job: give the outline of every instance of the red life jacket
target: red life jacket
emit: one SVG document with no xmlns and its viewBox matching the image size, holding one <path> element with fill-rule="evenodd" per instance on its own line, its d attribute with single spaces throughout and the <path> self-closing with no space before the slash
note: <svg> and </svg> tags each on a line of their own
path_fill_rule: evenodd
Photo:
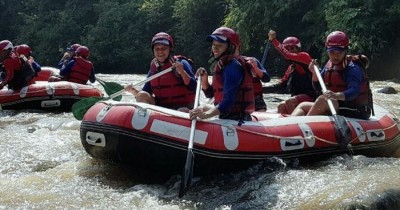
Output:
<svg viewBox="0 0 400 210">
<path fill-rule="evenodd" d="M 262 96 L 263 94 L 262 84 L 260 79 L 254 72 L 256 71 L 253 68 L 253 66 L 246 62 L 250 60 L 250 57 L 242 56 L 243 60 L 244 59 L 246 67 L 251 72 L 252 78 L 253 88 L 254 92 L 254 96 Z"/>
<path fill-rule="evenodd" d="M 160 106 L 175 109 L 183 107 L 193 108 L 195 97 L 195 91 L 189 89 L 184 83 L 181 77 L 176 74 L 174 70 L 170 72 L 150 81 L 151 88 L 155 98 L 156 104 Z M 153 75 L 172 66 L 172 62 L 170 61 L 167 62 L 161 67 L 156 59 L 153 59 L 150 66 L 150 75 Z"/>
<path fill-rule="evenodd" d="M 353 61 L 349 60 L 345 60 L 344 65 L 337 65 L 333 66 L 330 60 L 326 65 L 326 71 L 323 78 L 326 84 L 326 88 L 334 92 L 344 92 L 347 88 L 347 83 L 345 80 L 346 75 L 346 71 L 349 71 L 348 64 Z M 369 81 L 364 72 L 363 77 L 360 88 L 360 92 L 358 96 L 354 99 L 350 101 L 346 101 L 346 103 L 353 107 L 356 107 L 366 105 L 372 105 L 370 103 L 369 94 L 371 94 L 369 87 Z"/>
<path fill-rule="evenodd" d="M 21 70 L 22 66 L 21 62 L 16 56 L 14 53 L 12 53 L 8 56 L 10 57 L 6 57 L 1 64 L 1 69 L 4 71 L 5 75 L 4 81 L 9 82 L 13 79 L 15 72 L 17 72 Z"/>
<path fill-rule="evenodd" d="M 89 79 L 93 68 L 93 64 L 89 61 L 80 57 L 75 57 L 75 63 L 71 69 L 71 71 L 69 75 L 67 77 L 67 81 L 73 82 L 81 84 L 85 84 L 87 83 Z"/>
<path fill-rule="evenodd" d="M 223 81 L 222 74 L 224 70 L 224 66 L 225 66 L 231 62 L 235 62 L 232 60 L 237 60 L 240 64 L 242 68 L 244 76 L 236 96 L 235 104 L 230 108 L 229 112 L 231 113 L 238 114 L 245 113 L 249 114 L 255 111 L 255 106 L 253 85 L 253 78 L 250 71 L 247 67 L 245 60 L 240 56 L 227 55 L 220 58 L 217 65 L 216 64 L 213 70 L 214 71 L 213 78 L 213 87 L 215 100 L 215 104 L 219 104 L 223 98 Z"/>
<path fill-rule="evenodd" d="M 7 82 L 8 86 L 9 89 L 13 89 L 16 90 L 28 85 L 26 77 L 26 73 L 21 61 L 14 53 L 11 53 L 10 56 L 3 61 L 4 68 L 6 76 L 4 80 Z"/>
<path fill-rule="evenodd" d="M 34 81 L 32 79 L 37 75 L 31 64 L 30 64 L 28 60 L 25 61 L 24 59 L 20 58 L 20 60 L 22 67 L 23 76 L 28 86 L 29 85 L 34 83 Z"/>
</svg>

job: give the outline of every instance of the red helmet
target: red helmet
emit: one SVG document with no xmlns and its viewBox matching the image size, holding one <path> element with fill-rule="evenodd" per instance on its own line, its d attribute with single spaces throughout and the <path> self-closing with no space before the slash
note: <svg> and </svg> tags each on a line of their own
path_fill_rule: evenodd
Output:
<svg viewBox="0 0 400 210">
<path fill-rule="evenodd" d="M 30 56 L 32 52 L 31 53 L 31 48 L 27 45 L 25 44 L 20 45 L 16 46 L 15 51 L 18 56 L 21 55 L 25 55 L 26 57 Z"/>
<path fill-rule="evenodd" d="M 11 49 L 13 48 L 13 44 L 8 40 L 2 40 L 0 43 L 0 50 L 9 50 L 11 47 Z"/>
<path fill-rule="evenodd" d="M 294 46 L 300 48 L 301 48 L 301 44 L 299 39 L 296 37 L 288 37 L 284 39 L 282 43 L 284 47 L 290 46 Z"/>
<path fill-rule="evenodd" d="M 221 28 L 217 28 L 211 35 L 207 36 L 206 40 L 208 41 L 217 40 L 215 41 L 225 42 L 228 40 L 235 48 L 239 48 L 240 44 L 240 41 L 239 36 L 233 29 L 226 27 L 219 27 Z"/>
<path fill-rule="evenodd" d="M 66 49 L 69 51 L 74 52 L 82 45 L 75 43 L 77 44 L 73 44 L 68 48 Z"/>
<path fill-rule="evenodd" d="M 77 48 L 75 52 L 77 56 L 79 56 L 86 59 L 87 58 L 89 57 L 90 53 L 89 49 L 85 46 L 81 46 Z"/>
<path fill-rule="evenodd" d="M 155 34 L 152 39 L 151 43 L 151 47 L 153 48 L 155 44 L 161 44 L 170 46 L 172 49 L 174 46 L 174 41 L 172 37 L 168 34 L 164 32 L 160 32 L 156 34 Z"/>
<path fill-rule="evenodd" d="M 334 31 L 329 34 L 326 39 L 325 45 L 328 49 L 330 47 L 347 48 L 349 45 L 349 39 L 347 35 L 344 32 L 340 31 Z"/>
</svg>

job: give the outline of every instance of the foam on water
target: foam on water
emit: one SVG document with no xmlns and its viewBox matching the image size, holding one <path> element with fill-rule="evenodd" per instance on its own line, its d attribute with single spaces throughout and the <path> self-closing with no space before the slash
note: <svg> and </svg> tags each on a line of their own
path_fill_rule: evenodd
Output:
<svg viewBox="0 0 400 210">
<path fill-rule="evenodd" d="M 93 159 L 84 150 L 81 144 L 79 131 L 80 121 L 75 120 L 71 113 L 49 113 L 29 110 L 19 111 L 7 111 L 0 111 L 0 209 L 225 209 L 356 209 L 360 207 L 375 208 L 389 206 L 399 207 L 400 183 L 400 158 L 370 158 L 362 156 L 351 157 L 346 155 L 332 158 L 310 166 L 300 166 L 296 160 L 285 161 L 278 159 L 269 159 L 241 172 L 215 175 L 207 177 L 195 177 L 191 188 L 183 199 L 177 198 L 181 175 L 176 175 L 166 182 L 149 184 L 127 174 L 121 166 Z M 390 109 L 396 114 L 400 113 L 400 96 L 377 93 L 374 97 L 375 101 Z M 97 75 L 107 81 L 117 81 L 124 85 L 142 80 L 145 76 L 125 75 L 101 75 Z M 265 97 L 287 98 L 288 97 L 275 94 L 266 94 Z M 276 101 L 267 101 L 269 109 L 276 107 Z M 130 93 L 125 93 L 123 100 L 134 100 Z M 374 82 L 375 88 L 388 84 L 384 82 Z M 400 85 L 396 83 L 390 84 L 398 90 Z"/>
</svg>

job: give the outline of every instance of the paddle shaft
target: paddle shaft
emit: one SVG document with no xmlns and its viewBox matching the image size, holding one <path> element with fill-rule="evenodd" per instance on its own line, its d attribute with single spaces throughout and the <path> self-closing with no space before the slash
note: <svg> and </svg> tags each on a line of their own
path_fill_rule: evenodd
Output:
<svg viewBox="0 0 400 210">
<path fill-rule="evenodd" d="M 133 85 L 134 86 L 138 86 L 143 84 L 163 75 L 172 71 L 174 67 L 170 67 L 170 68 L 163 70 L 160 72 L 149 77 L 144 80 Z M 125 92 L 124 88 L 123 90 L 117 92 L 113 94 L 108 97 L 110 99 L 112 99 L 124 93 Z"/>
<path fill-rule="evenodd" d="M 327 102 L 331 112 L 332 113 L 335 125 L 338 132 L 336 132 L 338 136 L 337 135 L 338 140 L 337 140 L 339 145 L 342 149 L 346 149 L 348 144 L 351 140 L 351 131 L 349 127 L 346 122 L 345 118 L 342 116 L 337 114 L 337 113 L 334 107 L 331 99 L 327 99 Z M 323 92 L 327 92 L 327 89 L 320 73 L 318 68 L 314 65 L 314 69 L 317 76 Z"/>
<path fill-rule="evenodd" d="M 270 48 L 270 42 L 268 39 L 267 41 L 263 55 L 261 62 L 261 65 L 264 66 L 265 61 L 269 50 Z"/>
<path fill-rule="evenodd" d="M 112 99 L 122 95 L 125 91 L 124 87 L 123 89 L 110 95 L 106 98 L 93 97 L 89 97 L 81 100 L 75 103 L 72 107 L 72 112 L 75 118 L 79 120 L 83 120 L 84 115 L 88 110 L 91 107 L 96 103 L 100 101 Z M 136 86 L 143 84 L 156 78 L 169 72 L 173 70 L 173 66 L 147 78 L 145 80 L 133 85 Z"/>
<path fill-rule="evenodd" d="M 324 93 L 328 90 L 327 89 L 324 82 L 319 70 L 317 66 L 315 64 L 314 66 L 314 70 L 319 82 L 322 89 L 323 94 Z M 327 102 L 329 107 L 332 114 L 332 115 L 336 115 L 337 114 L 331 99 L 327 99 Z"/>
<path fill-rule="evenodd" d="M 182 179 L 180 188 L 179 193 L 179 197 L 180 197 L 184 196 L 190 184 L 191 178 L 192 178 L 193 166 L 194 162 L 193 159 L 193 155 L 192 148 L 193 150 L 194 139 L 196 124 L 197 121 L 196 118 L 191 120 L 191 127 L 189 139 L 188 148 L 186 159 L 185 167 L 184 167 Z M 196 92 L 195 96 L 194 109 L 198 107 L 200 99 L 201 80 L 201 76 L 200 74 L 197 83 Z"/>
<path fill-rule="evenodd" d="M 189 140 L 188 149 L 190 149 L 190 151 L 193 147 L 194 137 L 196 122 L 197 121 L 196 118 L 192 120 L 191 124 L 191 128 Z M 195 99 L 194 108 L 195 110 L 198 107 L 200 98 L 201 79 L 201 76 L 200 74 L 197 83 Z"/>
</svg>

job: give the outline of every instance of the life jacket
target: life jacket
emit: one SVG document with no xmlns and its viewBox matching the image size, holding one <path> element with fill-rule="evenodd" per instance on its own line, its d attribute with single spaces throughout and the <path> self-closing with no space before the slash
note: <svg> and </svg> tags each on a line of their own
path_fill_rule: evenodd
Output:
<svg viewBox="0 0 400 210">
<path fill-rule="evenodd" d="M 326 72 L 323 78 L 326 84 L 326 88 L 334 92 L 342 92 L 347 89 L 346 74 L 349 70 L 349 64 L 353 63 L 359 65 L 363 71 L 363 77 L 360 88 L 360 92 L 358 96 L 354 99 L 350 101 L 345 102 L 346 106 L 353 107 L 369 106 L 372 110 L 373 105 L 372 98 L 372 93 L 370 89 L 369 79 L 366 75 L 365 68 L 360 62 L 357 57 L 352 55 L 348 55 L 342 65 L 337 65 L 335 71 L 330 60 L 326 65 Z"/>
<path fill-rule="evenodd" d="M 23 58 L 19 58 L 19 59 L 21 63 L 22 67 L 21 67 L 24 75 L 22 76 L 24 77 L 27 84 L 31 83 L 32 79 L 36 76 L 37 76 L 37 74 L 28 60 L 24 60 Z"/>
<path fill-rule="evenodd" d="M 75 60 L 75 64 L 72 66 L 70 74 L 66 77 L 66 80 L 72 82 L 78 83 L 81 84 L 85 84 L 87 83 L 89 79 L 93 68 L 93 64 L 89 61 L 81 57 L 77 56 L 73 59 Z"/>
<path fill-rule="evenodd" d="M 230 108 L 229 113 L 238 114 L 238 115 L 249 114 L 255 111 L 255 106 L 253 85 L 253 78 L 249 70 L 243 57 L 239 56 L 230 55 L 226 55 L 221 57 L 217 65 L 214 66 L 213 73 L 213 87 L 215 100 L 215 104 L 219 104 L 223 98 L 223 79 L 222 75 L 224 70 L 224 67 L 231 62 L 235 60 L 239 62 L 242 68 L 243 74 L 243 79 L 237 93 L 236 98 L 234 105 Z"/>
<path fill-rule="evenodd" d="M 293 62 L 288 68 L 288 71 L 290 71 L 287 82 L 286 81 L 286 86 L 291 96 L 294 96 L 302 94 L 306 94 L 315 99 L 318 95 L 314 89 L 312 83 L 312 74 L 309 70 L 307 65 L 302 63 L 297 62 Z"/>
<path fill-rule="evenodd" d="M 262 96 L 263 94 L 263 90 L 261 81 L 259 77 L 254 72 L 256 71 L 253 68 L 253 66 L 246 62 L 252 58 L 245 56 L 240 56 L 244 59 L 246 68 L 249 70 L 252 76 L 252 80 L 253 86 L 254 96 Z"/>
<path fill-rule="evenodd" d="M 13 69 L 5 69 L 6 75 L 5 80 L 10 79 L 8 82 L 8 88 L 11 89 L 15 90 L 20 89 L 25 86 L 28 85 L 27 81 L 29 81 L 27 77 L 29 74 L 26 68 L 23 68 L 23 64 L 21 60 L 13 53 L 12 53 L 9 58 L 6 58 L 3 62 L 4 66 L 6 62 L 10 62 L 12 66 L 10 67 Z M 7 76 L 8 71 L 13 71 L 13 76 L 11 79 Z"/>
<path fill-rule="evenodd" d="M 184 83 L 182 79 L 175 71 L 171 71 L 157 78 L 150 81 L 151 88 L 155 98 L 156 104 L 160 106 L 175 109 L 183 107 L 193 108 L 195 97 L 195 91 L 189 89 Z M 153 75 L 172 66 L 172 61 L 168 61 L 161 67 L 158 62 L 154 57 L 150 65 L 150 75 Z"/>
</svg>

